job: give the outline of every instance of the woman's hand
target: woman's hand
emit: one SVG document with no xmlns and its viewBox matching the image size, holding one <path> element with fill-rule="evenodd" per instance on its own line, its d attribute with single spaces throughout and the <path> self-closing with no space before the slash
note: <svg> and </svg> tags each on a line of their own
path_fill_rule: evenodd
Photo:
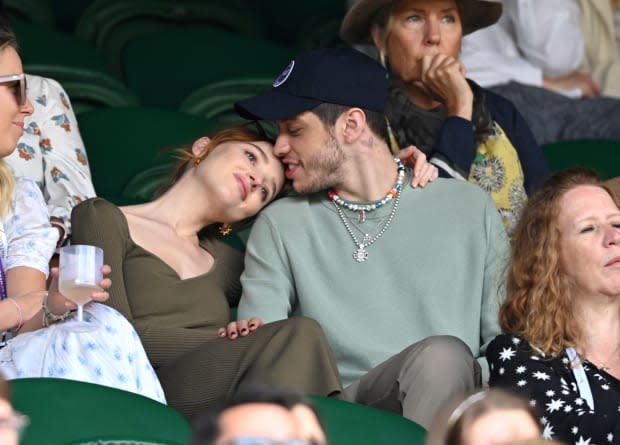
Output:
<svg viewBox="0 0 620 445">
<path fill-rule="evenodd" d="M 458 59 L 439 53 L 437 54 L 424 56 L 421 60 L 421 79 L 424 86 L 430 90 L 431 94 L 439 99 L 445 104 L 449 116 L 458 116 L 471 121 L 472 116 L 473 102 L 473 93 L 465 77 L 465 67 Z"/>
<path fill-rule="evenodd" d="M 58 285 L 59 268 L 53 266 L 50 271 L 52 278 L 48 293 L 47 305 L 49 310 L 55 315 L 61 315 L 67 312 L 67 310 L 75 309 L 78 306 L 59 292 Z M 104 277 L 97 285 L 103 290 L 99 291 L 93 291 L 91 294 L 91 300 L 101 302 L 105 301 L 109 298 L 109 294 L 105 290 L 111 286 L 112 282 L 107 276 L 111 273 L 111 267 L 108 265 L 103 265 L 101 269 Z"/>
<path fill-rule="evenodd" d="M 257 317 L 254 317 L 248 320 L 240 320 L 231 322 L 225 327 L 220 328 L 218 332 L 218 337 L 223 338 L 229 338 L 230 340 L 234 340 L 240 337 L 248 336 L 251 333 L 255 331 L 263 325 L 263 323 L 261 319 Z"/>
<path fill-rule="evenodd" d="M 404 164 L 413 168 L 413 173 L 414 173 L 411 184 L 414 188 L 419 186 L 424 187 L 427 183 L 431 182 L 438 177 L 438 169 L 432 164 L 428 162 L 425 154 L 415 146 L 411 145 L 399 151 L 398 158 L 402 160 Z"/>
</svg>

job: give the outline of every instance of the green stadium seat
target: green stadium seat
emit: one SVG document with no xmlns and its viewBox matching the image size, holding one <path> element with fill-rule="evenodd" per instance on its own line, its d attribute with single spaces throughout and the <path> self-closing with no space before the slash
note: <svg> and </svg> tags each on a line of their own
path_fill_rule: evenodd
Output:
<svg viewBox="0 0 620 445">
<path fill-rule="evenodd" d="M 329 445 L 376 445 L 380 444 L 401 445 L 423 445 L 426 433 L 425 429 L 417 424 L 399 415 L 365 406 L 327 397 L 311 396 L 326 431 Z"/>
<path fill-rule="evenodd" d="M 191 432 L 189 424 L 178 412 L 167 406 L 145 397 L 132 393 L 105 386 L 70 380 L 50 378 L 28 378 L 10 380 L 12 404 L 16 410 L 25 414 L 30 418 L 30 422 L 21 441 L 21 445 L 47 445 L 92 444 L 127 445 L 132 444 L 187 445 Z"/>
<path fill-rule="evenodd" d="M 21 48 L 20 52 L 26 73 L 32 71 L 29 67 L 38 65 L 49 66 L 61 66 L 101 72 L 109 74 L 109 71 L 103 58 L 89 45 L 70 34 L 46 26 L 16 21 L 12 24 Z"/>
<path fill-rule="evenodd" d="M 259 9 L 263 17 L 268 36 L 275 41 L 300 49 L 307 49 L 333 45 L 340 41 L 338 37 L 339 26 L 346 12 L 346 1 L 318 0 L 302 2 L 294 2 L 286 0 L 260 0 Z"/>
<path fill-rule="evenodd" d="M 144 197 L 123 195 L 126 185 L 138 174 L 149 168 L 165 164 L 169 165 L 175 161 L 170 149 L 189 145 L 198 138 L 207 134 L 215 128 L 215 124 L 207 119 L 174 111 L 142 107 L 129 108 L 105 108 L 82 113 L 78 116 L 80 131 L 87 149 L 93 182 L 97 194 L 118 204 L 126 204 L 130 202 L 142 201 Z"/>
<path fill-rule="evenodd" d="M 57 26 L 61 29 L 67 32 L 73 33 L 76 25 L 83 12 L 96 0 L 49 0 L 52 12 Z"/>
<path fill-rule="evenodd" d="M 46 65 L 39 64 L 28 66 L 28 73 L 52 78 L 58 81 L 68 93 L 74 110 L 78 113 L 102 107 L 130 107 L 139 105 L 138 97 L 119 80 L 103 72 L 80 68 L 55 65 Z"/>
<path fill-rule="evenodd" d="M 136 92 L 143 104 L 173 109 L 177 109 L 182 101 L 192 92 L 206 84 L 231 78 L 246 77 L 262 77 L 273 78 L 283 70 L 296 53 L 290 48 L 205 26 L 201 29 L 169 30 L 144 36 L 129 43 L 125 49 L 123 62 L 127 85 Z"/>
<path fill-rule="evenodd" d="M 55 21 L 54 18 L 49 0 L 4 0 L 4 5 L 9 15 L 15 19 L 40 25 L 53 26 Z"/>
<path fill-rule="evenodd" d="M 270 77 L 253 78 L 243 77 L 218 81 L 205 85 L 191 93 L 179 106 L 179 111 L 191 114 L 202 116 L 225 124 L 236 123 L 244 121 L 234 110 L 234 104 L 235 102 L 270 90 L 275 75 Z"/>
<path fill-rule="evenodd" d="M 565 141 L 542 145 L 542 149 L 549 162 L 552 171 L 558 171 L 569 167 L 582 166 L 591 168 L 598 172 L 599 176 L 603 179 L 609 179 L 620 175 L 620 141 L 606 140 L 575 140 L 573 141 Z"/>
<path fill-rule="evenodd" d="M 122 0 L 98 0 L 85 10 L 76 26 L 75 32 L 78 37 L 92 44 L 104 57 L 111 70 L 119 77 L 123 76 L 121 60 L 123 51 L 128 43 L 139 37 L 170 28 L 182 30 L 190 27 L 213 26 L 235 33 L 239 33 L 254 37 L 262 36 L 261 23 L 247 9 L 241 0 L 211 1 L 207 2 L 200 0 L 140 0 L 129 2 Z M 150 56 L 157 56 L 153 52 Z"/>
</svg>

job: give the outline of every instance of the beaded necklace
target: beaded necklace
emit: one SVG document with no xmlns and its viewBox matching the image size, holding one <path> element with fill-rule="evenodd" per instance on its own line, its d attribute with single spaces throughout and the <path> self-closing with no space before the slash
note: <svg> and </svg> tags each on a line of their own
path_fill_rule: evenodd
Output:
<svg viewBox="0 0 620 445">
<path fill-rule="evenodd" d="M 383 206 L 395 198 L 402 185 L 405 171 L 405 167 L 400 159 L 394 158 L 398 168 L 398 176 L 397 181 L 393 187 L 388 192 L 386 196 L 381 199 L 368 204 L 358 204 L 347 201 L 343 199 L 334 191 L 328 191 L 328 198 L 336 204 L 348 210 L 354 211 L 358 212 L 358 220 L 361 224 L 366 221 L 366 212 L 370 212 Z"/>
<path fill-rule="evenodd" d="M 405 167 L 399 159 L 395 158 L 395 161 L 398 167 L 398 177 L 395 185 L 382 200 L 377 201 L 369 205 L 374 206 L 368 210 L 356 208 L 352 208 L 352 206 L 360 206 L 345 201 L 340 198 L 335 193 L 327 195 L 332 201 L 344 226 L 357 248 L 352 255 L 353 259 L 359 263 L 365 262 L 368 258 L 368 252 L 366 249 L 377 241 L 388 229 L 395 215 L 399 202 L 405 175 Z M 371 238 L 369 234 L 365 234 L 361 242 L 357 239 L 346 218 L 342 209 L 343 207 L 354 211 L 371 211 L 384 205 L 394 199 L 393 207 L 387 219 L 377 234 Z M 331 197 L 334 196 L 344 203 L 348 204 L 348 207 Z M 390 194 L 394 191 L 394 195 Z M 391 198 L 387 199 L 388 195 Z"/>
</svg>

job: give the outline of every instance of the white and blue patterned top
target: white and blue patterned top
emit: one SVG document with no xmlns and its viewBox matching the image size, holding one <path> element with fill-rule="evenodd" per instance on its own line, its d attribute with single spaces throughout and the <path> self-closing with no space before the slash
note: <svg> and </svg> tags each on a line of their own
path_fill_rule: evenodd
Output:
<svg viewBox="0 0 620 445">
<path fill-rule="evenodd" d="M 90 303 L 84 308 L 84 318 L 94 328 L 86 333 L 71 329 L 72 318 L 35 331 L 23 333 L 9 340 L 4 347 L 0 347 L 0 373 L 7 379 L 31 377 L 57 377 L 95 383 L 129 391 L 166 403 L 164 392 L 150 363 L 139 338 L 133 327 L 120 313 L 102 304 Z M 41 192 L 35 183 L 29 179 L 21 178 L 16 181 L 12 208 L 0 222 L 0 258 L 6 271 L 16 267 L 29 267 L 42 271 L 47 277 L 49 261 L 54 252 L 57 236 L 56 230 L 50 225 L 48 213 Z"/>
<path fill-rule="evenodd" d="M 58 235 L 57 230 L 50 225 L 48 212 L 40 190 L 34 181 L 26 178 L 17 178 L 11 210 L 0 221 L 0 257 L 3 263 L 5 271 L 22 266 L 38 269 L 47 276 L 49 270 L 48 263 L 54 252 Z"/>
</svg>

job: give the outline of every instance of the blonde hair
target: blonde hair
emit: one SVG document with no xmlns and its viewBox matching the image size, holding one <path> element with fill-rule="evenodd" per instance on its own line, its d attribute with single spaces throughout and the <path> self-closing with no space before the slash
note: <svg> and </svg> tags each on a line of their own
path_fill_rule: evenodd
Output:
<svg viewBox="0 0 620 445">
<path fill-rule="evenodd" d="M 512 257 L 508 270 L 507 297 L 500 310 L 499 321 L 503 332 L 523 337 L 529 343 L 545 353 L 554 356 L 560 355 L 567 346 L 579 348 L 583 343 L 583 331 L 572 308 L 575 292 L 574 284 L 562 269 L 560 261 L 560 247 L 561 237 L 557 224 L 561 198 L 569 191 L 580 185 L 591 185 L 600 187 L 606 190 L 618 206 L 618 201 L 613 193 L 601 181 L 594 171 L 586 168 L 572 168 L 553 175 L 529 200 L 516 226 L 512 240 Z"/>
<path fill-rule="evenodd" d="M 12 207 L 13 197 L 13 192 L 15 184 L 15 179 L 13 173 L 8 165 L 4 160 L 0 159 L 0 217 L 4 217 Z"/>
<path fill-rule="evenodd" d="M 0 217 L 5 216 L 12 206 L 13 196 L 13 192 L 15 181 L 12 171 L 8 165 L 4 160 L 0 159 Z M 0 51 L 10 47 L 18 50 L 17 40 L 14 33 L 10 28 L 8 23 L 1 21 L 0 24 Z"/>
</svg>

